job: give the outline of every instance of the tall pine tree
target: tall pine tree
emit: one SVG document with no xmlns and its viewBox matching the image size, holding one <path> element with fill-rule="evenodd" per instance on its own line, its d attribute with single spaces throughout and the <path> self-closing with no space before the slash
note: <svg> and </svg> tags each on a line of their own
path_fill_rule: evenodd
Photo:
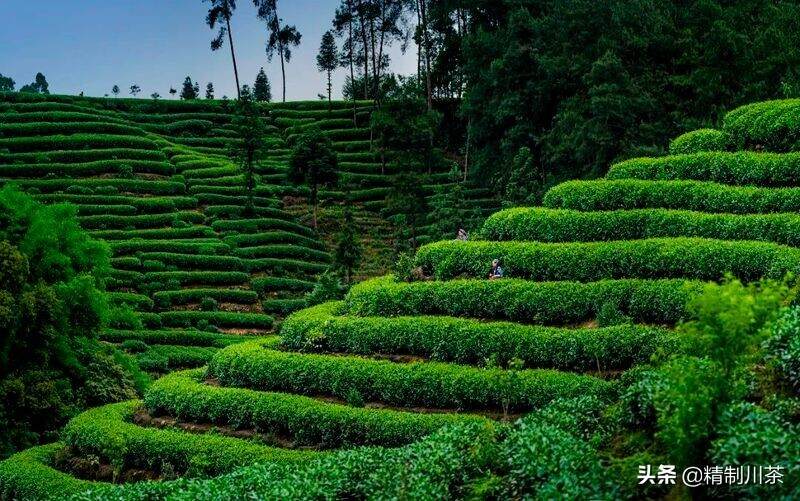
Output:
<svg viewBox="0 0 800 501">
<path fill-rule="evenodd" d="M 231 28 L 231 19 L 236 8 L 236 4 L 235 0 L 203 0 L 211 3 L 211 7 L 208 11 L 206 18 L 207 25 L 213 30 L 219 25 L 217 35 L 211 42 L 211 50 L 215 51 L 221 48 L 224 44 L 224 40 L 227 34 L 230 48 L 237 90 L 237 96 L 240 96 L 240 88 L 237 65 L 236 61 Z"/>
<path fill-rule="evenodd" d="M 295 184 L 306 184 L 310 191 L 310 200 L 313 208 L 312 217 L 312 227 L 317 228 L 317 195 L 320 186 L 327 186 L 335 184 L 338 178 L 336 169 L 338 164 L 337 154 L 333 149 L 330 139 L 322 133 L 320 129 L 315 127 L 300 136 L 291 154 L 289 165 L 289 181 Z"/>
<path fill-rule="evenodd" d="M 256 184 L 255 163 L 264 146 L 263 138 L 265 134 L 265 127 L 253 94 L 248 85 L 244 85 L 239 99 L 236 104 L 235 113 L 232 124 L 238 133 L 241 141 L 237 154 L 245 181 L 245 190 L 247 198 L 246 213 L 251 215 L 254 211 L 253 192 Z"/>
<path fill-rule="evenodd" d="M 272 98 L 271 91 L 271 86 L 263 67 L 262 67 L 257 75 L 254 85 L 253 92 L 255 100 L 262 102 L 270 102 Z"/>
<path fill-rule="evenodd" d="M 290 26 L 282 23 L 282 19 L 278 16 L 277 7 L 277 0 L 254 0 L 254 4 L 257 8 L 257 14 L 266 24 L 270 34 L 266 48 L 266 52 L 269 60 L 271 60 L 275 53 L 279 55 L 281 66 L 283 88 L 282 97 L 284 103 L 286 100 L 286 78 L 285 63 L 290 61 L 292 53 L 290 48 L 299 46 L 302 36 L 295 26 Z"/>
<path fill-rule="evenodd" d="M 327 92 L 330 110 L 332 104 L 332 83 L 331 79 L 332 73 L 339 65 L 339 61 L 335 39 L 332 32 L 328 31 L 323 35 L 317 58 L 317 67 L 318 71 L 327 73 Z"/>
<path fill-rule="evenodd" d="M 192 81 L 191 77 L 187 76 L 183 84 L 180 96 L 182 100 L 190 100 L 197 99 L 199 91 L 199 86 Z"/>
<path fill-rule="evenodd" d="M 349 285 L 352 281 L 354 271 L 360 263 L 363 255 L 363 250 L 354 223 L 352 207 L 349 204 L 344 207 L 344 218 L 343 225 L 336 239 L 336 247 L 334 255 L 334 264 L 335 268 L 344 278 L 345 284 Z"/>
</svg>

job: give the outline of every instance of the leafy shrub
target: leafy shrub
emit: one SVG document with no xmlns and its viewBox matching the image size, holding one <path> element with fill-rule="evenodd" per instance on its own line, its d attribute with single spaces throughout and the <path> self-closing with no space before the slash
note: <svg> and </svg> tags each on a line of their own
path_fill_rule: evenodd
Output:
<svg viewBox="0 0 800 501">
<path fill-rule="evenodd" d="M 447 424 L 469 422 L 488 423 L 488 419 L 469 414 L 404 412 L 390 409 L 367 409 L 326 402 L 310 397 L 285 393 L 256 391 L 248 389 L 209 386 L 200 382 L 205 371 L 193 370 L 169 374 L 154 382 L 145 395 L 145 404 L 152 413 L 163 413 L 191 421 L 212 423 L 244 428 L 253 428 L 290 436 L 300 444 L 318 445 L 325 448 L 347 445 L 374 445 L 393 446 L 402 445 L 420 439 Z"/>
<path fill-rule="evenodd" d="M 200 303 L 200 309 L 203 311 L 218 311 L 218 304 L 216 300 L 210 297 L 206 296 L 201 298 Z"/>
<path fill-rule="evenodd" d="M 50 466 L 57 452 L 62 451 L 64 444 L 57 442 L 43 446 L 34 447 L 14 455 L 6 461 L 0 462 L 0 497 L 4 499 L 45 499 L 49 497 L 62 498 L 83 491 L 97 485 L 88 481 L 79 479 L 55 469 Z"/>
<path fill-rule="evenodd" d="M 364 355 L 379 353 L 405 354 L 429 358 L 433 360 L 463 364 L 485 365 L 489 360 L 502 367 L 507 366 L 512 359 L 518 359 L 527 367 L 549 367 L 564 370 L 624 369 L 634 364 L 648 361 L 656 351 L 670 352 L 676 349 L 676 339 L 669 331 L 652 327 L 625 325 L 607 328 L 558 328 L 522 325 L 504 322 L 484 322 L 450 317 L 434 316 L 396 317 L 391 318 L 371 317 L 338 316 L 342 303 L 328 303 L 292 314 L 281 325 L 282 344 L 289 349 L 308 351 L 326 351 Z"/>
<path fill-rule="evenodd" d="M 108 313 L 108 326 L 113 328 L 122 329 L 138 330 L 143 328 L 142 322 L 138 314 L 127 304 L 123 304 L 121 305 L 110 309 Z"/>
<path fill-rule="evenodd" d="M 163 214 L 149 214 L 129 216 L 105 215 L 82 216 L 80 219 L 81 224 L 84 228 L 91 229 L 97 228 L 104 229 L 119 228 L 117 229 L 138 228 L 157 228 L 162 226 L 171 224 L 175 221 L 182 221 L 187 224 L 192 223 L 198 224 L 204 222 L 204 216 L 198 212 L 190 211 L 179 211 L 179 212 Z"/>
<path fill-rule="evenodd" d="M 580 394 L 609 396 L 612 388 L 609 383 L 593 377 L 542 369 L 518 371 L 512 375 L 501 369 L 483 369 L 432 362 L 404 364 L 346 356 L 332 357 L 310 354 L 289 353 L 264 349 L 260 343 L 243 343 L 231 346 L 217 353 L 209 365 L 209 374 L 225 385 L 265 390 L 273 390 L 312 395 L 330 395 L 345 399 L 349 391 L 358 391 L 366 401 L 380 401 L 392 405 L 467 409 L 504 408 L 526 410 L 544 405 L 554 398 L 576 396 Z"/>
<path fill-rule="evenodd" d="M 414 279 L 414 266 L 415 268 L 414 259 L 407 253 L 401 253 L 396 260 L 394 267 L 394 274 L 401 280 L 409 282 Z"/>
<path fill-rule="evenodd" d="M 765 358 L 777 373 L 778 378 L 796 394 L 800 394 L 800 308 L 795 306 L 785 311 L 777 321 L 769 337 L 764 344 Z"/>
<path fill-rule="evenodd" d="M 652 208 L 676 209 L 741 214 L 780 212 L 797 212 L 800 208 L 800 188 L 763 188 L 748 186 L 731 186 L 699 181 L 650 181 L 629 179 L 622 180 L 571 181 L 560 184 L 548 191 L 542 204 L 548 207 L 581 210 L 606 210 Z"/>
<path fill-rule="evenodd" d="M 234 256 L 244 258 L 290 258 L 303 260 L 316 261 L 326 263 L 330 262 L 331 258 L 329 253 L 296 245 L 267 245 L 259 246 L 238 248 L 233 251 Z"/>
<path fill-rule="evenodd" d="M 174 281 L 181 285 L 193 285 L 197 284 L 208 285 L 238 285 L 247 284 L 249 277 L 248 273 L 241 272 L 219 271 L 164 271 L 162 272 L 149 272 L 144 274 L 144 279 L 153 282 L 165 282 Z"/>
<path fill-rule="evenodd" d="M 153 428 L 140 427 L 127 422 L 139 404 L 136 400 L 90 410 L 72 419 L 65 428 L 62 435 L 65 444 L 84 454 L 93 454 L 105 459 L 118 469 L 136 467 L 158 471 L 164 463 L 169 463 L 177 470 L 192 476 L 216 475 L 230 471 L 235 467 L 260 462 L 287 462 L 295 464 L 309 460 L 319 454 L 308 451 L 295 451 L 259 445 L 236 439 L 210 434 L 197 434 Z"/>
<path fill-rule="evenodd" d="M 577 323 L 594 319 L 604 304 L 611 302 L 635 322 L 661 324 L 674 324 L 684 317 L 685 305 L 690 297 L 701 290 L 702 283 L 685 280 L 609 280 L 590 283 L 568 282 L 534 282 L 510 279 L 496 280 L 464 280 L 403 283 L 395 282 L 390 277 L 366 281 L 354 286 L 345 298 L 346 312 L 353 315 L 373 316 L 420 315 L 447 315 L 491 319 L 501 319 L 530 324 L 560 325 Z"/>
<path fill-rule="evenodd" d="M 10 186 L 0 191 L 0 352 L 0 426 L 4 431 L 0 444 L 0 456 L 5 456 L 20 447 L 32 446 L 41 440 L 51 440 L 57 428 L 84 406 L 135 395 L 136 376 L 130 373 L 134 366 L 96 342 L 97 333 L 109 318 L 109 299 L 100 287 L 109 268 L 109 250 L 103 243 L 94 240 L 78 226 L 74 207 L 62 204 L 42 206 Z"/>
<path fill-rule="evenodd" d="M 305 298 L 306 302 L 310 306 L 333 300 L 337 300 L 342 298 L 345 290 L 336 274 L 327 271 L 319 276 L 318 280 L 312 291 L 307 294 Z"/>
<path fill-rule="evenodd" d="M 145 194 L 165 195 L 172 194 L 182 194 L 186 188 L 183 183 L 168 181 L 133 179 L 95 178 L 84 178 L 78 179 L 66 178 L 58 179 L 27 179 L 15 181 L 18 185 L 26 190 L 33 188 L 46 192 L 65 190 L 72 186 L 78 186 L 83 187 L 69 193 L 78 194 L 91 194 L 98 188 L 113 187 L 121 191 Z"/>
<path fill-rule="evenodd" d="M 146 150 L 157 150 L 158 148 L 155 142 L 148 138 L 131 135 L 97 134 L 75 133 L 73 128 L 68 135 L 46 135 L 4 138 L 0 138 L 0 149 L 8 149 L 11 153 L 54 150 L 70 150 L 112 148 L 128 148 Z"/>
<path fill-rule="evenodd" d="M 132 331 L 128 330 L 106 329 L 100 333 L 100 339 L 108 342 L 125 344 L 126 341 L 165 345 L 223 347 L 249 339 L 238 335 L 215 334 L 193 330 L 144 330 Z"/>
<path fill-rule="evenodd" d="M 178 346 L 171 346 L 157 345 L 150 348 L 136 357 L 140 367 L 144 370 L 163 373 L 172 370 L 198 367 L 207 364 L 216 351 L 216 348 L 210 347 Z"/>
<path fill-rule="evenodd" d="M 41 177 L 48 173 L 51 177 L 62 176 L 87 176 L 107 174 L 116 174 L 118 179 L 134 179 L 134 171 L 146 173 L 161 174 L 170 174 L 174 168 L 167 161 L 134 160 L 100 160 L 100 161 L 76 163 L 44 163 L 3 165 L 3 175 L 10 178 Z"/>
<path fill-rule="evenodd" d="M 550 242 L 629 240 L 668 237 L 690 237 L 713 238 L 723 240 L 755 240 L 773 242 L 800 247 L 800 216 L 791 213 L 758 215 L 711 214 L 663 209 L 640 209 L 603 212 L 586 212 L 537 208 L 517 208 L 500 211 L 489 217 L 481 230 L 482 237 L 488 240 L 530 240 Z"/>
<path fill-rule="evenodd" d="M 460 492 L 469 493 L 471 488 L 469 481 L 484 473 L 495 445 L 497 434 L 493 428 L 474 424 L 464 424 L 440 430 L 423 441 L 398 449 L 374 447 L 334 452 L 298 466 L 278 463 L 251 466 L 234 474 L 211 480 L 189 480 L 181 482 L 179 487 L 173 483 L 142 483 L 123 486 L 96 486 L 89 495 L 93 497 L 108 497 L 130 499 L 174 497 L 189 499 L 202 497 L 201 492 L 213 492 L 223 497 L 234 496 L 240 492 L 252 492 L 254 496 L 266 498 L 322 498 L 329 497 L 362 499 L 379 492 L 391 498 L 428 499 L 444 499 Z"/>
<path fill-rule="evenodd" d="M 784 154 L 745 152 L 706 152 L 687 155 L 674 155 L 661 157 L 639 158 L 623 161 L 612 166 L 607 175 L 608 179 L 623 179 L 630 178 L 654 180 L 664 180 L 687 179 L 715 182 L 736 185 L 757 185 L 775 187 L 796 186 L 800 181 L 800 153 L 788 153 Z"/>
<path fill-rule="evenodd" d="M 61 134 L 75 134 L 98 133 L 113 135 L 129 135 L 139 136 L 144 135 L 142 130 L 131 126 L 107 122 L 93 121 L 95 122 L 79 122 L 63 123 L 54 121 L 52 122 L 16 123 L 4 123 L 0 124 L 0 136 L 10 138 L 46 136 Z"/>
<path fill-rule="evenodd" d="M 671 155 L 688 154 L 711 151 L 726 151 L 729 139 L 726 133 L 722 131 L 714 129 L 700 129 L 685 133 L 672 140 L 669 146 L 669 152 Z"/>
<path fill-rule="evenodd" d="M 765 329 L 776 316 L 780 305 L 791 294 L 786 287 L 771 283 L 743 285 L 734 279 L 720 285 L 708 284 L 702 293 L 692 298 L 687 307 L 692 315 L 692 320 L 679 327 L 686 340 L 685 355 L 674 356 L 658 369 L 637 372 L 638 381 L 624 391 L 623 400 L 630 411 L 631 423 L 648 425 L 647 430 L 655 422 L 655 437 L 670 461 L 681 467 L 696 464 L 706 464 L 708 446 L 720 417 L 720 410 L 730 403 L 745 396 L 745 388 L 741 379 L 741 367 L 758 359 L 756 351 Z"/>
<path fill-rule="evenodd" d="M 148 349 L 148 345 L 144 341 L 140 339 L 127 339 L 120 343 L 120 348 L 127 351 L 131 353 L 140 353 L 145 351 Z"/>
<path fill-rule="evenodd" d="M 731 111 L 723 119 L 723 131 L 730 135 L 733 146 L 738 149 L 753 148 L 761 148 L 772 151 L 790 151 L 796 149 L 800 140 L 800 129 L 797 125 L 797 111 L 800 106 L 800 101 L 795 99 L 758 102 L 743 106 Z"/>
<path fill-rule="evenodd" d="M 87 149 L 55 150 L 49 151 L 45 154 L 34 152 L 0 155 L 0 159 L 10 162 L 19 161 L 23 163 L 49 163 L 53 162 L 74 163 L 90 162 L 101 160 L 113 160 L 118 159 L 164 161 L 167 159 L 163 152 L 158 150 L 123 148 L 104 148 L 102 149 Z"/>
<path fill-rule="evenodd" d="M 743 280 L 749 281 L 768 276 L 780 278 L 787 273 L 797 271 L 800 264 L 800 253 L 797 249 L 765 242 L 747 242 L 689 238 L 673 238 L 626 241 L 573 243 L 503 242 L 476 242 L 444 241 L 422 246 L 417 253 L 415 262 L 425 270 L 434 273 L 438 279 L 447 279 L 460 276 L 479 277 L 488 275 L 493 259 L 500 259 L 507 276 L 541 281 L 560 280 L 595 281 L 605 279 L 632 278 L 676 278 L 683 277 L 707 280 L 719 280 L 728 272 Z"/>
<path fill-rule="evenodd" d="M 324 250 L 324 245 L 318 240 L 293 233 L 289 231 L 269 231 L 267 232 L 230 235 L 224 238 L 225 243 L 235 247 L 241 247 L 256 246 L 274 244 L 281 244 L 292 243 L 313 249 Z"/>
<path fill-rule="evenodd" d="M 584 421 L 587 406 L 593 407 L 595 415 L 602 406 L 590 398 L 560 401 L 528 416 L 519 421 L 506 439 L 501 444 L 499 461 L 504 465 L 500 497 L 517 499 L 535 493 L 537 499 L 552 499 L 566 497 L 573 499 L 612 499 L 619 495 L 613 481 L 602 466 L 598 452 L 580 436 L 578 425 Z"/>
<path fill-rule="evenodd" d="M 160 300 L 172 305 L 199 302 L 201 303 L 207 299 L 217 302 L 225 302 L 249 304 L 258 301 L 258 294 L 254 291 L 242 289 L 224 289 L 202 288 L 191 288 L 193 289 L 163 290 L 156 292 L 153 296 L 156 301 Z M 214 311 L 208 309 L 203 311 Z"/>
<path fill-rule="evenodd" d="M 769 412 L 751 403 L 745 402 L 736 402 L 723 410 L 717 428 L 717 438 L 711 443 L 710 458 L 714 464 L 731 464 L 777 466 L 782 467 L 783 482 L 772 484 L 754 482 L 744 485 L 733 485 L 724 491 L 736 498 L 742 496 L 755 499 L 782 497 L 788 499 L 800 497 L 800 489 L 796 482 L 785 480 L 796 478 L 800 470 L 800 431 L 797 424 L 783 419 L 775 412 Z"/>
<path fill-rule="evenodd" d="M 259 218 L 257 219 L 227 220 L 215 220 L 212 224 L 213 229 L 220 232 L 231 231 L 246 233 L 254 233 L 263 230 L 278 230 L 295 232 L 302 236 L 313 237 L 314 233 L 311 229 L 301 224 L 282 219 L 266 218 Z"/>
<path fill-rule="evenodd" d="M 237 327 L 271 329 L 274 320 L 272 316 L 254 313 L 246 313 L 215 311 L 168 311 L 160 314 L 162 324 L 166 326 L 179 327 L 188 327 L 195 325 L 204 320 L 209 324 L 219 327 L 225 327 L 232 326 Z"/>
</svg>

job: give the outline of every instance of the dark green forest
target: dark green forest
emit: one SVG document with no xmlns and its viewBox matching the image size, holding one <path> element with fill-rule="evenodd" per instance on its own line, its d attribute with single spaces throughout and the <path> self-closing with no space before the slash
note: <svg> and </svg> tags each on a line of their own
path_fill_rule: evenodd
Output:
<svg viewBox="0 0 800 501">
<path fill-rule="evenodd" d="M 470 174 L 483 181 L 495 183 L 499 190 L 510 178 L 529 183 L 535 198 L 545 186 L 564 179 L 603 175 L 608 165 L 620 159 L 664 153 L 669 139 L 684 132 L 716 124 L 725 110 L 754 100 L 797 96 L 800 91 L 800 2 L 763 0 L 729 1 L 568 0 L 564 1 L 430 2 L 432 93 L 438 98 L 462 98 L 460 117 L 468 123 Z"/>
<path fill-rule="evenodd" d="M 278 0 L 197 0 L 203 7 L 191 21 L 203 34 L 201 48 L 226 62 L 214 83 L 183 77 L 159 93 L 147 82 L 109 83 L 105 96 L 65 95 L 40 72 L 25 86 L 0 73 L 0 493 L 0 499 L 132 500 L 221 499 L 664 499 L 799 499 L 800 487 L 800 1 L 510 0 L 334 0 L 318 40 L 309 41 Z M 320 94 L 302 102 L 285 100 L 301 73 L 293 64 L 312 42 Z M 259 29 L 259 72 L 236 56 L 245 14 Z M 734 483 L 732 468 L 765 468 L 773 477 Z M 416 58 L 415 72 L 400 75 L 397 53 Z M 693 484 L 682 474 L 705 467 L 703 481 Z"/>
</svg>

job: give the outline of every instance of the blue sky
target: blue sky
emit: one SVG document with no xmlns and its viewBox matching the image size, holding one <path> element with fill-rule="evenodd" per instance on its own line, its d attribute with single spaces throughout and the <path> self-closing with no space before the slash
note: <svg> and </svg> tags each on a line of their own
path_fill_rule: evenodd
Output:
<svg viewBox="0 0 800 501">
<path fill-rule="evenodd" d="M 208 47 L 213 34 L 204 22 L 209 3 L 197 0 L 46 0 L 37 2 L 29 0 L 1 0 L 4 22 L 0 34 L 0 74 L 14 78 L 18 87 L 31 81 L 38 70 L 46 75 L 52 93 L 103 96 L 117 83 L 125 93 L 131 84 L 141 85 L 143 97 L 157 91 L 166 98 L 170 85 L 178 89 L 187 74 L 200 81 L 202 88 L 209 80 L 214 83 L 218 97 L 236 95 L 229 49 L 227 45 L 215 53 Z M 302 45 L 295 50 L 287 69 L 287 100 L 312 99 L 325 90 L 325 77 L 317 72 L 315 58 L 322 34 L 331 27 L 331 19 L 340 0 L 278 0 L 279 13 L 286 23 L 295 24 L 303 36 Z M 280 66 L 277 57 L 268 63 L 264 50 L 267 35 L 264 25 L 255 16 L 255 9 L 250 0 L 240 0 L 232 23 L 241 83 L 252 83 L 260 67 L 264 66 L 271 81 L 274 97 L 280 98 Z M 416 65 L 415 48 L 412 44 L 407 55 L 400 55 L 399 46 L 390 51 L 393 71 L 402 74 L 414 73 Z M 345 73 L 344 68 L 335 74 L 334 95 L 340 96 Z"/>
</svg>

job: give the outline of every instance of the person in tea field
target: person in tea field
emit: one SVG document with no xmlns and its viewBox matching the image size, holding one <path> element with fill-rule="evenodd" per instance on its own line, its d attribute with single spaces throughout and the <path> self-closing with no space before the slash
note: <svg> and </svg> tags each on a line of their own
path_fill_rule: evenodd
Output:
<svg viewBox="0 0 800 501">
<path fill-rule="evenodd" d="M 460 228 L 457 233 L 457 235 L 456 240 L 463 241 L 467 241 L 468 239 L 468 235 L 467 231 L 462 228 Z"/>
<path fill-rule="evenodd" d="M 502 278 L 504 273 L 502 268 L 499 263 L 499 259 L 494 259 L 492 262 L 492 266 L 488 277 L 490 280 Z"/>
</svg>

